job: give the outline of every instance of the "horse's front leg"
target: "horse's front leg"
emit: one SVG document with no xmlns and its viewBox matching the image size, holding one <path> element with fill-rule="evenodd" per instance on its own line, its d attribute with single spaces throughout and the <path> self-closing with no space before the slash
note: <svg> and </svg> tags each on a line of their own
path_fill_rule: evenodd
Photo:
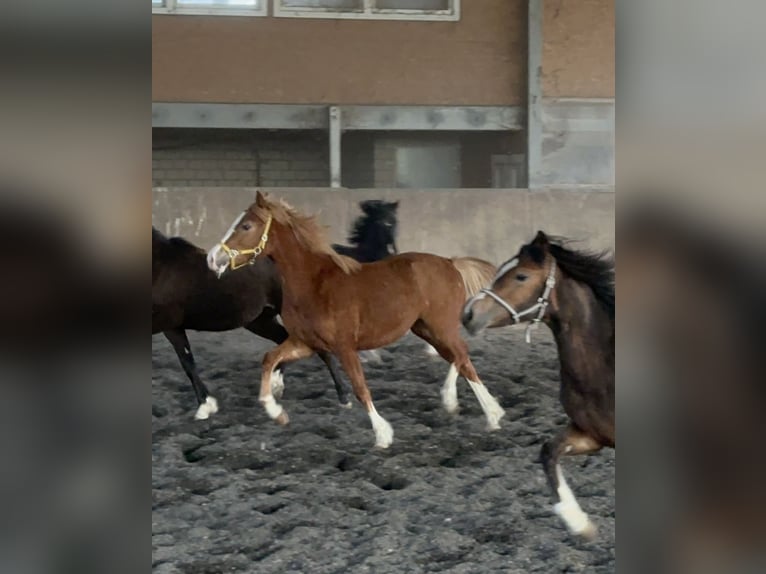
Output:
<svg viewBox="0 0 766 574">
<path fill-rule="evenodd" d="M 259 396 L 259 401 L 264 407 L 269 417 L 281 425 L 286 425 L 289 421 L 287 414 L 281 405 L 277 403 L 273 395 L 272 386 L 272 380 L 275 368 L 281 363 L 292 361 L 311 356 L 314 351 L 298 339 L 290 337 L 282 343 L 265 354 L 263 362 L 261 385 Z"/>
<path fill-rule="evenodd" d="M 557 500 L 553 510 L 563 521 L 571 533 L 589 540 L 596 538 L 596 528 L 579 505 L 573 493 L 567 483 L 561 470 L 560 457 L 596 452 L 603 446 L 571 423 L 566 429 L 553 439 L 544 444 L 541 453 L 541 461 L 551 489 Z"/>
</svg>

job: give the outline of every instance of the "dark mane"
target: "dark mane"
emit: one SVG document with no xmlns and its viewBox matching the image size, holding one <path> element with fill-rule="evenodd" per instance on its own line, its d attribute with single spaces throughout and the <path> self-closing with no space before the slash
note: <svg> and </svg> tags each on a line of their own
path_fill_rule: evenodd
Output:
<svg viewBox="0 0 766 574">
<path fill-rule="evenodd" d="M 379 211 L 375 211 L 374 214 L 365 212 L 355 220 L 353 229 L 348 237 L 348 242 L 352 245 L 359 246 L 364 241 L 366 233 L 370 227 L 374 225 L 375 218 L 379 215 Z"/>
<path fill-rule="evenodd" d="M 560 238 L 549 238 L 550 244 L 549 249 L 562 271 L 577 281 L 587 284 L 591 289 L 599 302 L 608 313 L 610 317 L 614 319 L 615 311 L 614 278 L 614 261 L 607 251 L 596 253 L 572 250 L 565 246 L 567 241 Z"/>
</svg>

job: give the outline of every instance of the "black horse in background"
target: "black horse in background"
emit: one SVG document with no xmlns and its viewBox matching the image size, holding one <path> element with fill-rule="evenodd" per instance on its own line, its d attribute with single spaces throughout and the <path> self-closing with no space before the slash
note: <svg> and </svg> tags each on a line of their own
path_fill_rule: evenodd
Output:
<svg viewBox="0 0 766 574">
<path fill-rule="evenodd" d="M 334 244 L 333 248 L 339 253 L 350 257 L 362 263 L 378 261 L 398 252 L 396 244 L 398 202 L 388 202 L 381 200 L 367 200 L 359 203 L 363 215 L 355 221 L 352 233 L 348 237 L 349 246 Z"/>
<path fill-rule="evenodd" d="M 399 202 L 387 202 L 383 200 L 368 200 L 358 203 L 364 215 L 357 218 L 352 231 L 348 238 L 349 246 L 334 244 L 333 249 L 339 253 L 350 257 L 362 263 L 368 263 L 378 261 L 397 253 L 396 238 L 398 225 L 397 214 Z M 359 352 L 363 362 L 373 361 L 380 362 L 381 358 L 379 350 L 369 350 Z"/>
<path fill-rule="evenodd" d="M 207 266 L 205 252 L 182 238 L 165 236 L 153 226 L 152 231 L 152 334 L 162 332 L 171 343 L 194 389 L 199 407 L 194 418 L 205 419 L 218 410 L 217 400 L 212 397 L 198 375 L 186 330 L 209 331 L 226 331 L 243 327 L 255 334 L 280 344 L 289 336 L 278 320 L 282 299 L 281 280 L 272 261 L 263 258 L 235 273 L 227 273 L 219 279 Z M 336 360 L 328 353 L 319 353 L 320 357 L 329 369 L 341 404 L 350 406 L 348 384 L 340 376 Z M 273 383 L 282 388 L 282 374 L 275 371 Z"/>
</svg>

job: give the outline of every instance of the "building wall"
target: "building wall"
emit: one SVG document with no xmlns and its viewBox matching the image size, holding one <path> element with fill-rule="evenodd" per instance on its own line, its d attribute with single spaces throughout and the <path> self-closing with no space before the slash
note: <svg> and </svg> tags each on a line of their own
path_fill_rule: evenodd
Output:
<svg viewBox="0 0 766 574">
<path fill-rule="evenodd" d="M 544 191 L 479 189 L 413 190 L 285 189 L 270 189 L 274 196 L 285 199 L 304 213 L 320 213 L 320 221 L 327 226 L 332 241 L 343 243 L 355 218 L 360 214 L 358 202 L 367 199 L 399 200 L 399 250 L 430 252 L 446 256 L 475 255 L 498 264 L 514 255 L 520 245 L 530 240 L 538 229 L 579 241 L 578 246 L 593 249 L 612 249 L 614 245 L 614 192 L 601 190 L 548 190 Z M 153 224 L 166 234 L 183 236 L 206 250 L 219 240 L 236 216 L 254 200 L 255 188 L 195 188 L 154 189 Z"/>
<path fill-rule="evenodd" d="M 319 132 L 268 132 L 248 130 L 193 130 L 155 129 L 153 136 L 153 187 L 191 186 L 234 186 L 270 186 L 313 187 L 329 185 L 329 167 L 327 134 Z"/>
<path fill-rule="evenodd" d="M 460 22 L 384 21 L 257 17 L 153 16 L 153 102 L 186 102 L 478 105 L 519 105 L 525 101 L 526 49 L 526 0 L 463 0 Z"/>
<path fill-rule="evenodd" d="M 542 86 L 544 96 L 554 98 L 615 98 L 615 0 L 543 0 L 543 55 Z"/>
</svg>

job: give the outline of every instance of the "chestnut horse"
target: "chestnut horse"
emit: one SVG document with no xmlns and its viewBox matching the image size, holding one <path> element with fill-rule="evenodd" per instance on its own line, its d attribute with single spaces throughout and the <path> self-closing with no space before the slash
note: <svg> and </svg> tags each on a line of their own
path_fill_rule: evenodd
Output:
<svg viewBox="0 0 766 574">
<path fill-rule="evenodd" d="M 571 422 L 558 436 L 543 446 L 541 459 L 548 481 L 557 498 L 554 510 L 563 520 L 571 532 L 589 538 L 595 537 L 595 528 L 578 504 L 561 471 L 559 460 L 561 456 L 591 453 L 615 445 L 614 401 L 614 342 L 615 330 L 613 261 L 602 256 L 573 251 L 539 231 L 533 242 L 523 246 L 516 256 L 501 266 L 490 288 L 484 289 L 465 305 L 462 322 L 469 332 L 476 333 L 487 327 L 498 327 L 514 323 L 529 322 L 528 329 L 542 322 L 551 328 L 558 347 L 561 381 L 560 400 Z"/>
<path fill-rule="evenodd" d="M 386 449 L 393 440 L 393 428 L 375 409 L 357 351 L 382 347 L 400 338 L 410 330 L 435 347 L 451 367 L 442 391 L 443 404 L 450 413 L 457 409 L 456 382 L 459 374 L 466 378 L 486 416 L 490 429 L 497 429 L 504 411 L 480 380 L 468 356 L 467 346 L 460 336 L 460 313 L 466 298 L 464 282 L 460 272 L 449 259 L 430 254 L 416 253 L 398 254 L 374 263 L 361 264 L 334 251 L 314 217 L 302 216 L 284 202 L 270 200 L 258 192 L 255 202 L 234 223 L 225 237 L 208 253 L 208 266 L 218 274 L 254 261 L 261 255 L 271 257 L 284 280 L 282 318 L 289 335 L 288 339 L 264 356 L 260 400 L 269 416 L 280 424 L 288 423 L 287 413 L 273 398 L 271 379 L 274 368 L 278 363 L 307 357 L 318 351 L 330 352 L 337 356 L 349 377 L 356 396 L 368 413 L 375 435 L 375 445 Z"/>
</svg>

